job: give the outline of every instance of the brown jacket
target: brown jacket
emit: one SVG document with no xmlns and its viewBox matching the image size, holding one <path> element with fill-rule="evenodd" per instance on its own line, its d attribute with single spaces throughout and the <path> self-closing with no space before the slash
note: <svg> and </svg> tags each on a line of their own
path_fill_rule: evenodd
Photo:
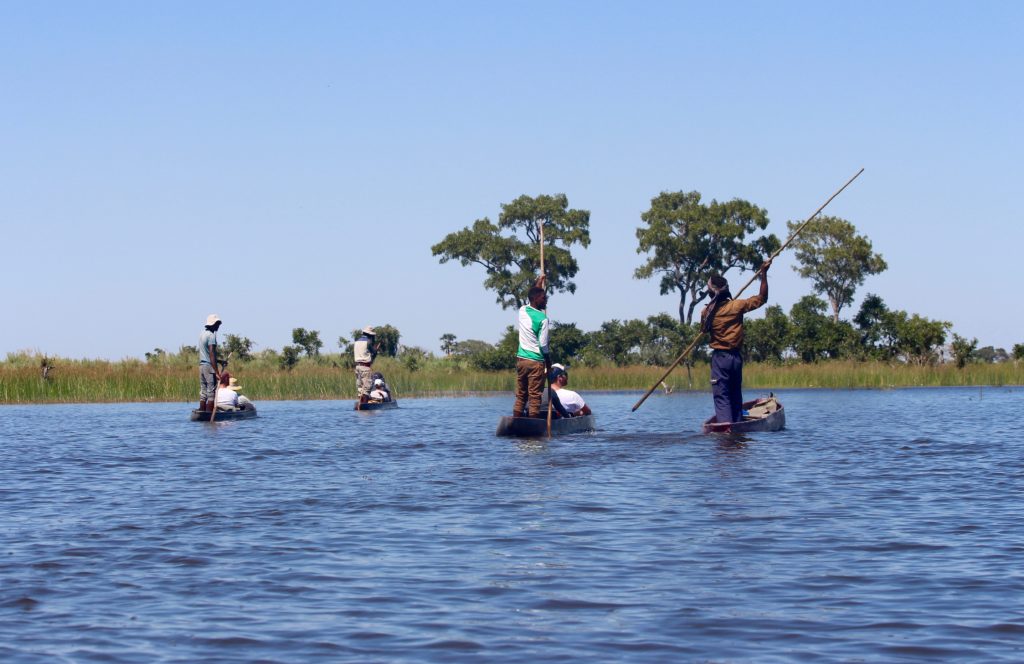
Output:
<svg viewBox="0 0 1024 664">
<path fill-rule="evenodd" d="M 746 299 L 731 300 L 721 305 L 716 313 L 711 325 L 710 348 L 718 350 L 739 350 L 742 346 L 744 337 L 743 314 L 757 309 L 765 304 L 765 299 L 758 294 Z M 707 307 L 702 314 L 702 321 L 707 313 Z"/>
</svg>

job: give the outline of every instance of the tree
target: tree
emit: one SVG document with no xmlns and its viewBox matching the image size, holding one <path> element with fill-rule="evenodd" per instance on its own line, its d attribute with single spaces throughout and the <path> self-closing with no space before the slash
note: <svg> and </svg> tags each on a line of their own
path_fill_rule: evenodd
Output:
<svg viewBox="0 0 1024 664">
<path fill-rule="evenodd" d="M 476 369 L 488 371 L 502 371 L 514 369 L 516 364 L 516 354 L 518 350 L 518 330 L 512 325 L 506 327 L 503 336 L 497 344 L 489 349 L 479 351 L 469 357 L 471 365 Z"/>
<path fill-rule="evenodd" d="M 290 371 L 299 361 L 299 353 L 303 350 L 300 346 L 295 345 L 291 346 L 283 346 L 279 361 L 281 368 Z"/>
<path fill-rule="evenodd" d="M 886 353 L 880 346 L 882 339 L 884 324 L 889 313 L 888 308 L 880 296 L 869 293 L 864 299 L 858 312 L 853 320 L 860 334 L 860 353 L 862 357 L 879 359 L 885 357 Z"/>
<path fill-rule="evenodd" d="M 974 358 L 978 343 L 976 337 L 970 340 L 955 333 L 954 332 L 951 344 L 951 349 L 957 368 L 961 369 Z"/>
<path fill-rule="evenodd" d="M 577 328 L 575 323 L 556 323 L 551 324 L 549 343 L 550 354 L 553 362 L 568 364 L 573 362 L 587 342 L 586 334 Z"/>
<path fill-rule="evenodd" d="M 1024 359 L 1024 343 L 1014 344 L 1012 351 L 1013 360 L 1018 361 Z"/>
<path fill-rule="evenodd" d="M 416 372 L 430 356 L 424 349 L 416 346 L 406 347 L 403 346 L 399 355 L 400 360 L 405 368 L 411 372 Z"/>
<path fill-rule="evenodd" d="M 147 363 L 157 363 L 166 357 L 166 352 L 162 349 L 157 347 L 151 352 L 146 352 L 145 356 Z"/>
<path fill-rule="evenodd" d="M 473 226 L 450 234 L 432 248 L 432 254 L 439 257 L 440 264 L 457 259 L 463 267 L 474 263 L 484 267 L 487 275 L 483 285 L 497 294 L 496 301 L 504 308 L 517 308 L 526 303 L 526 295 L 539 273 L 539 222 L 544 221 L 545 249 L 545 268 L 549 291 L 575 293 L 576 286 L 572 279 L 578 271 L 578 264 L 569 249 L 572 245 L 589 246 L 589 210 L 568 209 L 568 199 L 564 194 L 531 196 L 524 195 L 503 206 L 497 226 L 485 217 L 474 222 Z"/>
<path fill-rule="evenodd" d="M 938 351 L 945 342 L 946 334 L 951 327 L 951 323 L 943 321 L 933 321 L 916 314 L 910 315 L 904 311 L 896 311 L 887 313 L 883 327 L 883 337 L 888 343 L 890 357 L 902 357 L 906 362 L 924 365 L 935 363 L 938 359 Z"/>
<path fill-rule="evenodd" d="M 470 357 L 479 353 L 489 351 L 494 349 L 493 345 L 480 340 L 468 339 L 469 340 L 460 341 L 455 344 L 453 349 L 452 354 L 458 357 Z"/>
<path fill-rule="evenodd" d="M 746 201 L 738 199 L 722 203 L 713 199 L 709 205 L 701 204 L 701 194 L 695 191 L 661 192 L 651 203 L 650 209 L 640 215 L 646 225 L 637 229 L 638 254 L 651 254 L 645 263 L 635 270 L 634 278 L 646 279 L 660 274 L 660 291 L 662 295 L 679 291 L 679 321 L 688 324 L 692 323 L 695 306 L 707 296 L 706 281 L 714 273 L 724 274 L 732 268 L 755 269 L 781 245 L 774 235 L 765 235 L 746 243 L 747 235 L 766 228 L 769 222 L 766 211 Z"/>
<path fill-rule="evenodd" d="M 456 335 L 451 333 L 445 333 L 440 337 L 441 347 L 446 356 L 451 356 L 457 344 Z"/>
<path fill-rule="evenodd" d="M 1007 361 L 1011 358 L 1004 348 L 996 348 L 992 346 L 986 346 L 975 351 L 974 357 L 983 362 L 988 363 L 998 363 Z"/>
<path fill-rule="evenodd" d="M 251 352 L 254 344 L 252 340 L 238 335 L 228 334 L 225 338 L 224 349 L 226 358 L 229 355 L 235 359 L 241 361 L 250 361 L 253 357 Z M 293 331 L 293 340 L 294 338 L 294 329 Z"/>
<path fill-rule="evenodd" d="M 623 366 L 639 363 L 641 350 L 645 341 L 649 336 L 649 331 L 645 323 L 640 320 L 621 321 L 614 319 L 603 323 L 600 329 L 591 333 L 589 343 L 601 356 L 619 366 Z"/>
<path fill-rule="evenodd" d="M 791 308 L 790 317 L 790 345 L 795 353 L 805 362 L 814 362 L 824 359 L 836 359 L 852 355 L 859 342 L 857 331 L 846 321 L 835 321 L 825 314 L 828 305 L 822 300 L 812 295 L 806 295 Z"/>
<path fill-rule="evenodd" d="M 827 297 L 831 305 L 833 321 L 838 322 L 840 309 L 852 303 L 856 286 L 861 285 L 867 276 L 880 273 L 888 268 L 881 255 L 873 252 L 871 242 L 864 235 L 857 235 L 854 225 L 842 218 L 825 216 L 811 222 L 794 241 L 795 255 L 800 265 L 792 267 L 801 277 L 812 279 L 814 291 Z M 792 234 L 802 223 L 790 221 L 786 224 Z"/>
<path fill-rule="evenodd" d="M 745 323 L 744 349 L 749 359 L 756 362 L 782 362 L 784 353 L 788 347 L 790 334 L 790 322 L 780 305 L 766 306 L 764 318 L 753 319 Z"/>
<path fill-rule="evenodd" d="M 293 328 L 292 333 L 293 344 L 302 349 L 308 357 L 314 358 L 319 356 L 319 352 L 324 343 L 320 340 L 318 331 L 312 330 L 308 331 L 301 327 L 299 328 Z"/>
</svg>

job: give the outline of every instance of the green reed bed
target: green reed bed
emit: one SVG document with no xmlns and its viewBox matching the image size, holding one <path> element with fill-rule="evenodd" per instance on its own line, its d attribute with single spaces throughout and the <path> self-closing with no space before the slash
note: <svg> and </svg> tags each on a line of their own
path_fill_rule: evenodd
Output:
<svg viewBox="0 0 1024 664">
<path fill-rule="evenodd" d="M 169 401 L 192 402 L 198 400 L 198 369 L 193 366 L 148 364 L 134 359 L 118 362 L 55 360 L 46 381 L 37 362 L 0 362 L 0 404 Z M 1024 385 L 1024 363 L 972 364 L 958 370 L 953 364 L 919 366 L 870 362 L 836 362 L 786 365 L 748 364 L 743 371 L 747 390 L 773 390 L 791 388 L 885 388 L 913 386 Z M 328 399 L 354 399 L 356 394 L 353 370 L 332 362 L 303 361 L 291 370 L 256 364 L 233 363 L 230 370 L 243 386 L 243 393 L 255 400 Z M 377 364 L 400 399 L 415 396 L 439 396 L 483 392 L 512 391 L 515 386 L 515 371 L 495 372 L 478 371 L 441 360 L 428 361 L 414 371 L 394 359 L 381 359 Z M 583 391 L 610 390 L 646 390 L 661 376 L 663 367 L 579 367 L 571 369 L 571 387 Z M 709 365 L 699 362 L 688 373 L 684 366 L 678 367 L 664 383 L 674 391 L 709 389 Z"/>
</svg>

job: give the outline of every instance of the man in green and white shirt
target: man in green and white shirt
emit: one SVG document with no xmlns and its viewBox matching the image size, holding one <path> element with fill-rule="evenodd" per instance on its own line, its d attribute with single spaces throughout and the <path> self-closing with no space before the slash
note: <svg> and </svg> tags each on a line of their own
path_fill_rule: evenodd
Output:
<svg viewBox="0 0 1024 664">
<path fill-rule="evenodd" d="M 521 307 L 518 312 L 517 321 L 519 344 L 517 355 L 517 379 L 516 396 L 513 416 L 521 417 L 525 406 L 530 417 L 539 417 L 545 379 L 551 366 L 549 351 L 549 320 L 545 312 L 547 301 L 545 289 L 538 284 L 544 283 L 542 278 L 529 292 L 528 297 L 530 303 Z"/>
</svg>

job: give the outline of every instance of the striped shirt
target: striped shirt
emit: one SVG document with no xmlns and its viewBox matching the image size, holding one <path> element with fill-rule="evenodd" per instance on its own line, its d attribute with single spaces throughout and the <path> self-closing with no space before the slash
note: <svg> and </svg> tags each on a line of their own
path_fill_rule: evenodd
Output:
<svg viewBox="0 0 1024 664">
<path fill-rule="evenodd" d="M 517 323 L 519 335 L 519 344 L 517 357 L 539 361 L 543 361 L 549 350 L 549 320 L 545 312 L 528 305 L 524 305 L 518 310 Z"/>
</svg>

